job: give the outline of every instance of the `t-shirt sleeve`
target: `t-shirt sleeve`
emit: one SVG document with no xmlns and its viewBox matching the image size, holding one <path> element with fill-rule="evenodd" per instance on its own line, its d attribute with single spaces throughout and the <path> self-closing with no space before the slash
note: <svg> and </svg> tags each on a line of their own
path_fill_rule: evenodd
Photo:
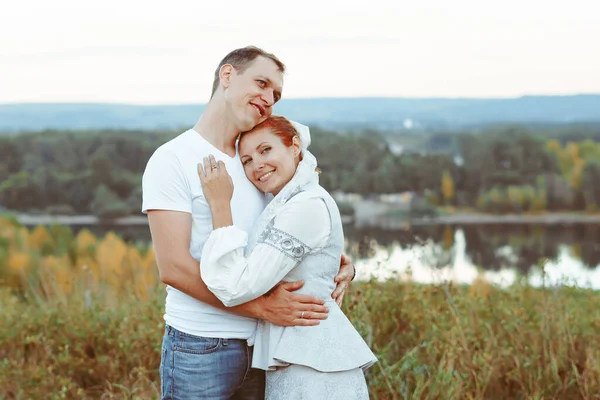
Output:
<svg viewBox="0 0 600 400">
<path fill-rule="evenodd" d="M 192 213 L 192 198 L 190 185 L 185 175 L 183 167 L 177 157 L 171 152 L 163 148 L 158 148 L 151 157 L 148 162 L 142 178 L 142 212 L 146 214 L 148 210 L 168 210 Z"/>
</svg>

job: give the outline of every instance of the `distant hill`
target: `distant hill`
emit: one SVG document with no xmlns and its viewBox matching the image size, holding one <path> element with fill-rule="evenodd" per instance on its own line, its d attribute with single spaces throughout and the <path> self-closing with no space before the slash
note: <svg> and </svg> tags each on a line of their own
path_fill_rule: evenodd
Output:
<svg viewBox="0 0 600 400">
<path fill-rule="evenodd" d="M 483 126 L 493 124 L 549 124 L 600 123 L 600 95 L 573 95 L 569 96 L 528 96 L 504 99 L 468 98 L 339 98 L 283 99 L 275 108 L 274 112 L 307 124 L 338 129 L 352 129 L 368 127 L 382 129 L 418 128 L 429 129 L 452 129 Z M 159 129 L 184 128 L 192 126 L 201 114 L 205 105 L 163 105 L 147 106 L 116 104 L 29 103 L 25 104 L 0 104 L 0 132 L 11 132 L 50 129 Z"/>
</svg>

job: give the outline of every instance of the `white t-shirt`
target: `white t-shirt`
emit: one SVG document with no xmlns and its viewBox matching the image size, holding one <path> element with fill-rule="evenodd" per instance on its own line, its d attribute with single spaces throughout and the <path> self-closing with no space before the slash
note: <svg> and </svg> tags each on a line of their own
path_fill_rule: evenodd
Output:
<svg viewBox="0 0 600 400">
<path fill-rule="evenodd" d="M 190 254 L 200 262 L 204 245 L 212 231 L 212 219 L 209 205 L 204 197 L 196 165 L 202 162 L 204 157 L 213 154 L 217 161 L 223 161 L 234 183 L 234 190 L 231 206 L 234 225 L 248 233 L 266 205 L 266 196 L 254 187 L 246 177 L 238 154 L 233 158 L 217 149 L 194 130 L 190 129 L 158 148 L 149 160 L 142 179 L 143 197 L 142 212 L 155 209 L 186 212 L 192 214 L 192 227 L 190 247 Z M 167 286 L 166 311 L 164 318 L 167 324 L 183 332 L 203 337 L 248 339 L 253 335 L 256 327 L 256 320 L 213 307 L 197 300 L 172 287 Z"/>
</svg>

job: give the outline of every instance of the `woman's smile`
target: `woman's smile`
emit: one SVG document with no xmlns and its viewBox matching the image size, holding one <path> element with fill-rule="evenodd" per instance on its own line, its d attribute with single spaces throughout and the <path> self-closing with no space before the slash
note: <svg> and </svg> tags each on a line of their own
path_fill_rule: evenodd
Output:
<svg viewBox="0 0 600 400">
<path fill-rule="evenodd" d="M 292 145 L 286 145 L 278 135 L 270 128 L 260 128 L 251 132 L 245 133 L 239 144 L 240 158 L 247 176 L 250 181 L 261 191 L 275 195 L 292 179 L 299 161 L 298 155 L 299 151 L 299 145 L 298 138 Z"/>
<path fill-rule="evenodd" d="M 258 181 L 263 182 L 264 182 L 269 179 L 269 177 L 276 171 L 274 170 L 271 171 L 266 173 L 262 175 L 258 178 Z"/>
</svg>

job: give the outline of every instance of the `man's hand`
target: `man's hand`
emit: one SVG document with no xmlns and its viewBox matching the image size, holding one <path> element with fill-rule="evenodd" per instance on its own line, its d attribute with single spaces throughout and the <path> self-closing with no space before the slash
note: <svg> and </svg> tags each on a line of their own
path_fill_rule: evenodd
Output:
<svg viewBox="0 0 600 400">
<path fill-rule="evenodd" d="M 324 304 L 324 300 L 316 298 L 315 296 L 302 294 L 295 294 L 291 292 L 299 289 L 304 285 L 303 281 L 281 283 L 271 290 L 269 294 L 262 296 L 256 300 L 256 305 L 261 311 L 259 318 L 280 326 L 311 326 L 318 325 L 321 320 L 327 319 L 329 310 Z"/>
<path fill-rule="evenodd" d="M 341 308 L 346 288 L 349 286 L 355 275 L 355 268 L 350 258 L 342 254 L 341 259 L 340 265 L 340 269 L 338 275 L 333 279 L 337 284 L 336 288 L 332 294 L 332 297 Z"/>
</svg>

